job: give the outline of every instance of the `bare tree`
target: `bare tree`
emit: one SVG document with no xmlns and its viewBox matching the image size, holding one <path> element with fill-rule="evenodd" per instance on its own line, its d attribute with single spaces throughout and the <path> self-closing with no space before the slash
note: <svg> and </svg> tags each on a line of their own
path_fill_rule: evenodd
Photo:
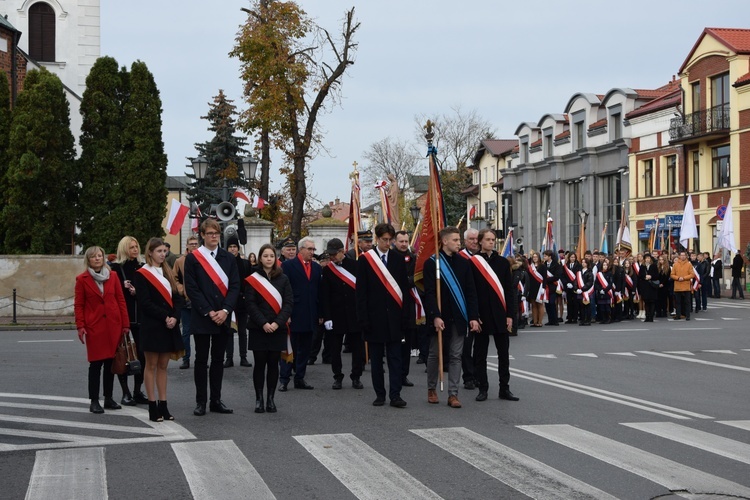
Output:
<svg viewBox="0 0 750 500">
<path fill-rule="evenodd" d="M 388 137 L 371 144 L 363 154 L 363 158 L 368 162 L 362 170 L 363 190 L 367 200 L 375 200 L 377 196 L 374 189 L 369 189 L 379 180 L 387 180 L 389 173 L 394 176 L 400 192 L 404 192 L 407 185 L 409 175 L 415 175 L 426 170 L 422 157 L 417 153 L 414 145 L 402 140 Z"/>
<path fill-rule="evenodd" d="M 495 132 L 491 124 L 479 115 L 476 109 L 465 112 L 459 104 L 451 107 L 451 113 L 447 113 L 437 117 L 429 117 L 425 115 L 419 115 L 415 117 L 415 132 L 418 139 L 422 144 L 424 133 L 424 124 L 428 118 L 433 121 L 433 129 L 435 136 L 433 143 L 438 148 L 437 162 L 440 170 L 451 170 L 468 166 L 482 140 L 492 138 Z"/>
</svg>

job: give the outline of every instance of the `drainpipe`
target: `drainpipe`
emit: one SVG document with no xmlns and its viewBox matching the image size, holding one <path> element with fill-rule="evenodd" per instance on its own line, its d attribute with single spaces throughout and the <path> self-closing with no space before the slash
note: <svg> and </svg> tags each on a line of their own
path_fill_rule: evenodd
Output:
<svg viewBox="0 0 750 500">
<path fill-rule="evenodd" d="M 17 67 L 18 43 L 20 39 L 21 35 L 21 31 L 15 31 L 14 36 L 13 49 L 11 53 L 12 60 L 11 61 L 11 108 L 15 107 L 14 106 L 18 91 L 17 78 Z"/>
</svg>

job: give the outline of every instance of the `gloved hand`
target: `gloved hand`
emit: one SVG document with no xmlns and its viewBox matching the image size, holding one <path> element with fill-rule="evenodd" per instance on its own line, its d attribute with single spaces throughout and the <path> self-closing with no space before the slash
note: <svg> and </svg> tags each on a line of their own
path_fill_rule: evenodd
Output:
<svg viewBox="0 0 750 500">
<path fill-rule="evenodd" d="M 571 283 L 569 283 L 566 285 L 567 289 L 571 289 L 573 288 L 573 284 Z"/>
<path fill-rule="evenodd" d="M 600 290 L 599 293 L 600 295 L 604 295 L 605 293 L 605 291 L 604 290 Z"/>
<path fill-rule="evenodd" d="M 331 320 L 329 320 L 324 322 L 324 326 L 325 330 L 330 331 L 332 330 L 333 326 L 333 324 Z"/>
<path fill-rule="evenodd" d="M 582 294 L 582 290 L 580 289 L 578 289 L 574 292 L 577 294 Z"/>
</svg>

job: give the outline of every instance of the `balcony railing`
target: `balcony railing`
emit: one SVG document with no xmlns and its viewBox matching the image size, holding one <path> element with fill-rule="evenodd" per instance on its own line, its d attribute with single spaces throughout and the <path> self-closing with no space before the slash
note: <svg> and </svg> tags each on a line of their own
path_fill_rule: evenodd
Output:
<svg viewBox="0 0 750 500">
<path fill-rule="evenodd" d="M 701 110 L 683 117 L 673 118 L 670 123 L 670 138 L 674 141 L 721 131 L 727 131 L 730 127 L 730 107 L 728 103 L 708 109 Z"/>
</svg>

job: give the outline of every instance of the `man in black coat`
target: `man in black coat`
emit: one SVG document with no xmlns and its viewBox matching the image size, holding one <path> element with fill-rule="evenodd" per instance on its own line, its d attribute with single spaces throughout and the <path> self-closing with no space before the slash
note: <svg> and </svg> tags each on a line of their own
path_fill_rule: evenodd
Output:
<svg viewBox="0 0 750 500">
<path fill-rule="evenodd" d="M 568 257 L 562 268 L 562 281 L 567 302 L 567 309 L 566 324 L 577 324 L 579 315 L 579 301 L 576 293 L 577 285 L 576 281 L 577 273 L 581 270 L 581 266 L 577 259 L 577 255 L 572 251 Z"/>
<path fill-rule="evenodd" d="M 408 378 L 410 368 L 411 350 L 417 346 L 416 333 L 416 310 L 413 306 L 410 310 L 409 320 L 403 332 L 402 353 L 402 386 L 412 387 L 414 384 Z M 403 256 L 407 270 L 407 276 L 410 293 L 414 291 L 414 270 L 416 261 L 415 256 L 409 247 L 409 237 L 406 231 L 397 231 L 394 244 L 393 250 Z"/>
<path fill-rule="evenodd" d="M 738 294 L 740 299 L 744 299 L 744 294 L 741 283 L 741 280 L 744 263 L 744 260 L 738 251 L 734 256 L 731 267 L 732 271 L 732 292 L 731 299 L 736 299 Z"/>
<path fill-rule="evenodd" d="M 509 389 L 510 374 L 509 369 L 509 333 L 512 329 L 513 317 L 508 312 L 517 310 L 516 291 L 512 286 L 512 275 L 509 261 L 495 251 L 496 236 L 492 229 L 487 228 L 480 230 L 478 236 L 480 252 L 474 255 L 471 260 L 478 301 L 479 316 L 481 320 L 481 331 L 475 334 L 474 343 L 474 373 L 479 391 L 475 401 L 486 401 L 488 393 L 489 385 L 487 373 L 487 359 L 490 335 L 493 337 L 498 356 L 499 398 L 514 401 L 519 399 Z"/>
<path fill-rule="evenodd" d="M 364 343 L 356 313 L 356 272 L 357 263 L 345 255 L 343 242 L 339 239 L 334 237 L 328 242 L 326 251 L 330 257 L 331 261 L 323 270 L 320 288 L 320 299 L 321 313 L 326 331 L 326 350 L 330 353 L 334 382 L 331 389 L 338 390 L 342 389 L 342 381 L 344 377 L 342 370 L 342 348 L 344 335 L 347 335 L 352 356 L 352 368 L 350 376 L 353 388 L 362 389 L 363 385 L 360 379 L 364 368 Z"/>
<path fill-rule="evenodd" d="M 375 226 L 376 247 L 360 255 L 357 265 L 356 309 L 358 321 L 364 334 L 364 340 L 368 342 L 371 365 L 372 384 L 376 394 L 373 406 L 384 406 L 386 393 L 384 379 L 383 359 L 385 355 L 388 364 L 390 405 L 399 408 L 406 407 L 406 402 L 401 398 L 402 378 L 402 362 L 401 349 L 403 330 L 409 319 L 409 308 L 411 307 L 405 263 L 403 257 L 396 252 L 390 250 L 391 243 L 395 236 L 395 229 L 390 224 L 382 223 Z"/>
<path fill-rule="evenodd" d="M 208 219 L 201 224 L 200 230 L 204 245 L 187 255 L 185 262 L 185 285 L 186 293 L 191 302 L 191 332 L 194 338 L 196 353 L 194 371 L 197 405 L 194 411 L 195 416 L 205 415 L 208 396 L 206 387 L 210 380 L 210 411 L 220 413 L 233 413 L 231 409 L 225 406 L 221 399 L 224 354 L 231 330 L 231 315 L 237 303 L 240 290 L 239 276 L 235 258 L 225 250 L 219 247 L 221 228 L 216 220 Z M 207 377 L 209 350 L 211 358 L 210 370 Z"/>
<path fill-rule="evenodd" d="M 227 249 L 235 258 L 237 264 L 240 280 L 240 292 L 238 302 L 235 310 L 238 338 L 240 358 L 240 365 L 244 367 L 251 367 L 252 365 L 247 358 L 247 312 L 245 304 L 245 288 L 246 284 L 245 279 L 251 274 L 250 267 L 250 263 L 240 255 L 240 245 L 237 236 L 228 237 L 227 244 Z M 225 368 L 234 366 L 233 358 L 234 350 L 234 340 L 233 333 L 228 342 L 227 341 Z"/>
<path fill-rule="evenodd" d="M 723 267 L 722 256 L 721 252 L 718 252 L 711 263 L 711 271 L 710 271 L 713 287 L 713 293 L 712 298 L 721 298 L 721 288 L 720 281 L 723 277 Z"/>
<path fill-rule="evenodd" d="M 435 405 L 439 402 L 436 390 L 438 378 L 438 344 L 437 331 L 442 332 L 444 342 L 448 343 L 449 349 L 448 404 L 453 408 L 460 408 L 461 404 L 457 397 L 461 374 L 461 366 L 464 340 L 469 330 L 476 332 L 480 331 L 476 290 L 471 267 L 469 260 L 458 255 L 460 248 L 460 234 L 456 227 L 446 227 L 439 232 L 441 248 L 439 255 L 440 261 L 440 302 L 438 302 L 435 255 L 425 261 L 423 269 L 425 296 L 424 302 L 428 324 L 432 324 L 434 328 L 427 365 L 428 379 L 428 402 Z"/>
</svg>

